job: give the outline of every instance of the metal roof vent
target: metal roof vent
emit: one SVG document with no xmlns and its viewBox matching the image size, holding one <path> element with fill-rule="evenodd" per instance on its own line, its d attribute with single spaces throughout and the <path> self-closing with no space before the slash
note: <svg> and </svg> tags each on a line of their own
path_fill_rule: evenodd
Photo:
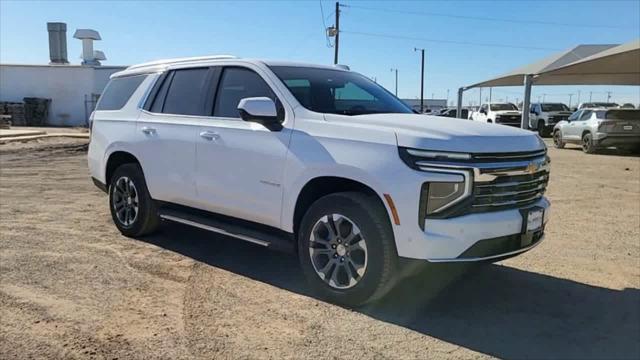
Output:
<svg viewBox="0 0 640 360">
<path fill-rule="evenodd" d="M 102 40 L 98 32 L 94 30 L 90 29 L 77 29 L 74 34 L 74 38 L 82 40 L 82 45 L 83 49 L 81 58 L 83 58 L 82 65 L 97 66 L 101 65 L 99 60 L 107 60 L 102 51 L 93 51 L 93 40 Z"/>
<path fill-rule="evenodd" d="M 48 22 L 47 27 L 49 38 L 50 64 L 68 64 L 67 53 L 66 32 L 67 28 L 66 23 L 56 22 Z"/>
</svg>

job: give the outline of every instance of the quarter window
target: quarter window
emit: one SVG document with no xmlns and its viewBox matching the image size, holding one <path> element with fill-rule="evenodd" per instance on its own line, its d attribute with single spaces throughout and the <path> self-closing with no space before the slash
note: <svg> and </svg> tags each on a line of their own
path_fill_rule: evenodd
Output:
<svg viewBox="0 0 640 360">
<path fill-rule="evenodd" d="M 132 76 L 115 78 L 111 80 L 101 96 L 95 110 L 121 110 L 128 101 L 131 96 L 146 77 L 146 75 L 141 75 L 137 76 Z"/>
<path fill-rule="evenodd" d="M 214 109 L 214 116 L 218 117 L 237 118 L 241 118 L 237 107 L 239 103 L 243 98 L 256 97 L 269 97 L 277 103 L 277 98 L 271 89 L 266 83 L 258 74 L 251 70 L 243 68 L 231 68 L 224 69 L 217 92 Z"/>
<path fill-rule="evenodd" d="M 205 115 L 203 101 L 204 97 L 203 94 L 207 80 L 208 68 L 199 68 L 195 69 L 190 69 L 176 70 L 174 73 L 166 95 L 162 112 L 170 114 L 191 115 Z"/>
</svg>

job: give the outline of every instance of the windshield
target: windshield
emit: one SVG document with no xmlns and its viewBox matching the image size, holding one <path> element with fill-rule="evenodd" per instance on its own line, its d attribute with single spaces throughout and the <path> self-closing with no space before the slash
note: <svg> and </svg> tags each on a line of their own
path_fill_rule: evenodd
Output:
<svg viewBox="0 0 640 360">
<path fill-rule="evenodd" d="M 357 73 L 339 70 L 305 67 L 277 66 L 269 67 L 284 83 L 301 105 L 309 110 L 321 113 L 330 113 L 344 115 L 357 115 L 381 113 L 413 113 L 411 108 L 376 83 Z"/>
<path fill-rule="evenodd" d="M 544 103 L 546 104 L 541 104 L 543 113 L 544 112 L 561 111 L 569 111 L 569 109 L 565 104 L 559 103 Z"/>
<path fill-rule="evenodd" d="M 512 110 L 517 111 L 518 109 L 514 104 L 510 103 L 497 103 L 493 104 L 490 104 L 490 107 L 491 111 L 507 111 Z"/>
</svg>

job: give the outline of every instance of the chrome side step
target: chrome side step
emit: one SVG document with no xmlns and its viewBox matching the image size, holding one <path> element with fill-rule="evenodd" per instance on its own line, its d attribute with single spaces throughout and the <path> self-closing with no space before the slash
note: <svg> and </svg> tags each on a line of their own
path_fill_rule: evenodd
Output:
<svg viewBox="0 0 640 360">
<path fill-rule="evenodd" d="M 284 231 L 280 229 L 236 218 L 170 203 L 159 202 L 159 215 L 162 220 L 174 222 L 194 227 L 214 233 L 235 238 L 251 243 L 272 249 L 287 252 L 295 252 L 295 238 L 293 234 Z"/>
<path fill-rule="evenodd" d="M 270 243 L 269 242 L 253 238 L 245 235 L 232 233 L 225 230 L 212 226 L 181 218 L 170 215 L 161 214 L 160 216 L 162 219 L 176 222 L 195 227 L 209 231 L 232 237 L 236 238 L 259 245 L 263 246 L 268 247 Z"/>
</svg>

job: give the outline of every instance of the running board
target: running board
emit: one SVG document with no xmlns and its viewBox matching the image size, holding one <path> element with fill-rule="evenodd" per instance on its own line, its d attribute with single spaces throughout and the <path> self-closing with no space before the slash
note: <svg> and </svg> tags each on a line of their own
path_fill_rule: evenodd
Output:
<svg viewBox="0 0 640 360">
<path fill-rule="evenodd" d="M 238 239 L 262 246 L 283 251 L 293 251 L 293 235 L 281 230 L 237 219 L 219 215 L 195 209 L 187 208 L 181 206 L 177 210 L 174 205 L 167 207 L 161 207 L 159 215 L 162 220 L 175 222 Z"/>
</svg>

